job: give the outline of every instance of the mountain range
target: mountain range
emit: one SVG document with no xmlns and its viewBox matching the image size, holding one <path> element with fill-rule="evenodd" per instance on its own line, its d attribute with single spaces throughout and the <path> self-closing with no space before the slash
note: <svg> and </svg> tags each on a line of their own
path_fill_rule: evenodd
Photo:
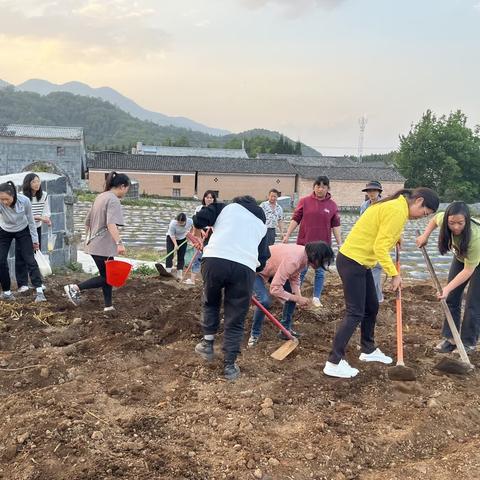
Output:
<svg viewBox="0 0 480 480">
<path fill-rule="evenodd" d="M 64 92 L 101 99 L 109 102 L 138 119 L 150 121 L 161 126 L 173 126 L 210 134 L 210 135 L 221 136 L 231 133 L 227 130 L 216 128 L 212 128 L 185 117 L 178 116 L 170 116 L 148 110 L 142 107 L 132 100 L 113 89 L 109 87 L 105 87 L 95 88 L 81 82 L 73 81 L 62 84 L 57 84 L 41 79 L 31 79 L 17 85 L 12 85 L 17 91 L 24 91 L 37 93 L 41 95 L 47 95 L 53 92 Z M 11 84 L 0 79 L 0 88 L 11 85 Z"/>
</svg>

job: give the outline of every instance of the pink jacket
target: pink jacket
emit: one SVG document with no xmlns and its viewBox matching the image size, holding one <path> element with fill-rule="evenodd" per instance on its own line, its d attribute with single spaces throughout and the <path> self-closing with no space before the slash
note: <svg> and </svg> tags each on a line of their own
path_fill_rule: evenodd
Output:
<svg viewBox="0 0 480 480">
<path fill-rule="evenodd" d="M 258 273 L 266 281 L 273 277 L 270 288 L 270 293 L 274 296 L 282 300 L 287 301 L 293 299 L 293 295 L 284 290 L 284 284 L 289 281 L 294 295 L 300 295 L 300 274 L 302 270 L 306 268 L 308 261 L 304 246 L 300 245 L 279 243 L 270 246 L 270 256 L 263 271 Z"/>
<path fill-rule="evenodd" d="M 332 228 L 340 226 L 340 219 L 337 204 L 331 199 L 331 195 L 329 192 L 324 199 L 318 199 L 313 192 L 311 195 L 301 198 L 292 217 L 293 220 L 300 224 L 299 233 L 297 239 L 297 244 L 304 245 L 310 242 L 322 240 L 331 245 Z"/>
</svg>

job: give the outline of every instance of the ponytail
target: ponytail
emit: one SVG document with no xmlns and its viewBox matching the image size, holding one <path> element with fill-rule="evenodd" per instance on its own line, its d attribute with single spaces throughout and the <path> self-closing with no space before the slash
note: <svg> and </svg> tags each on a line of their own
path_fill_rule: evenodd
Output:
<svg viewBox="0 0 480 480">
<path fill-rule="evenodd" d="M 436 192 L 429 188 L 425 187 L 418 187 L 414 189 L 403 189 L 399 190 L 393 194 L 378 201 L 372 206 L 375 206 L 379 204 L 399 198 L 402 195 L 406 197 L 407 201 L 414 200 L 418 198 L 423 198 L 423 202 L 422 206 L 426 207 L 434 212 L 436 212 L 439 206 L 440 201 L 438 196 Z"/>
<path fill-rule="evenodd" d="M 126 174 L 118 173 L 112 170 L 107 176 L 105 182 L 105 190 L 103 191 L 108 191 L 112 189 L 112 188 L 116 188 L 122 186 L 129 187 L 131 183 L 129 178 Z"/>
<path fill-rule="evenodd" d="M 15 184 L 11 181 L 7 181 L 7 182 L 0 184 L 0 192 L 5 193 L 12 197 L 13 197 L 13 201 L 10 207 L 14 207 L 16 203 L 17 199 L 17 192 Z"/>
</svg>

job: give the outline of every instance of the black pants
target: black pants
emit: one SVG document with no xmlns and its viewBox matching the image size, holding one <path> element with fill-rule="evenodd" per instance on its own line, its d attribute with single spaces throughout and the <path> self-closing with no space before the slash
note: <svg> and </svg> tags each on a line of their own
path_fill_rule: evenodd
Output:
<svg viewBox="0 0 480 480">
<path fill-rule="evenodd" d="M 25 261 L 23 257 L 20 243 L 16 241 L 15 246 L 15 275 L 18 289 L 23 286 L 28 286 L 28 270 Z M 39 242 L 39 247 L 41 251 L 41 232 L 42 228 L 38 226 L 37 231 Z"/>
<path fill-rule="evenodd" d="M 106 308 L 112 306 L 112 293 L 113 289 L 110 285 L 106 283 L 106 269 L 105 262 L 108 260 L 113 260 L 113 257 L 108 257 L 93 255 L 91 255 L 99 271 L 99 276 L 90 279 L 78 285 L 79 289 L 82 290 L 102 288 L 105 305 Z"/>
<path fill-rule="evenodd" d="M 28 226 L 24 229 L 19 232 L 9 232 L 5 231 L 0 228 L 0 281 L 3 291 L 7 291 L 11 289 L 11 282 L 7 259 L 10 246 L 14 238 L 25 264 L 26 275 L 30 275 L 31 280 L 34 287 L 39 288 L 42 284 L 42 280 L 39 269 L 34 257 L 33 244 Z"/>
<path fill-rule="evenodd" d="M 180 246 L 176 253 L 177 255 L 177 270 L 183 270 L 185 263 L 184 258 L 185 260 L 185 255 L 187 247 L 187 243 L 185 243 L 181 246 Z M 167 253 L 174 251 L 175 246 L 170 236 L 167 236 L 166 239 Z M 175 254 L 173 254 L 166 258 L 166 268 L 172 268 L 173 264 L 173 258 Z M 179 245 L 185 241 L 185 239 L 177 240 L 177 244 Z"/>
<path fill-rule="evenodd" d="M 372 273 L 371 269 L 369 269 L 363 266 L 339 252 L 337 256 L 336 263 L 337 269 L 342 281 L 346 308 L 346 313 L 345 317 L 337 329 L 333 342 L 332 350 L 328 359 L 331 363 L 338 364 L 345 356 L 345 349 L 350 339 L 359 324 L 361 331 L 361 348 L 363 353 L 371 353 L 376 349 L 374 339 L 374 332 L 379 305 Z"/>
<path fill-rule="evenodd" d="M 455 324 L 461 335 L 462 342 L 467 346 L 475 346 L 478 340 L 480 329 L 480 266 L 477 266 L 469 280 L 456 288 L 447 297 L 446 302 L 451 312 Z M 463 263 L 454 258 L 449 271 L 448 282 L 450 282 L 456 275 L 462 271 L 464 267 Z M 469 282 L 469 285 L 466 297 L 465 309 L 463 319 L 461 323 L 461 307 L 463 292 Z M 447 322 L 445 320 L 441 334 L 446 338 L 452 339 L 453 336 Z"/>
<path fill-rule="evenodd" d="M 255 272 L 246 266 L 236 262 L 224 259 L 208 257 L 203 259 L 201 270 L 204 284 L 203 299 L 203 331 L 205 335 L 217 334 L 220 321 L 220 311 L 222 300 L 222 289 L 224 298 L 224 335 L 223 350 L 225 363 L 233 363 L 240 352 L 240 346 L 243 336 L 245 319 L 250 305 L 255 277 Z"/>
<path fill-rule="evenodd" d="M 276 236 L 276 229 L 274 228 L 267 228 L 267 234 L 266 232 L 267 241 L 267 245 L 269 246 L 275 244 Z"/>
</svg>

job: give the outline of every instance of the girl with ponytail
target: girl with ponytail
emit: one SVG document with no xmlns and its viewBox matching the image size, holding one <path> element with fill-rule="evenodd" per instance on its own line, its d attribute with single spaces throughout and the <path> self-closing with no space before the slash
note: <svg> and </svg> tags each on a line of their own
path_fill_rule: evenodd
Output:
<svg viewBox="0 0 480 480">
<path fill-rule="evenodd" d="M 80 292 L 89 289 L 102 288 L 105 306 L 104 311 L 114 311 L 112 300 L 112 287 L 106 283 L 106 261 L 112 259 L 117 255 L 122 255 L 126 252 L 122 242 L 118 226 L 123 226 L 124 222 L 122 207 L 120 201 L 127 193 L 131 183 L 127 175 L 113 171 L 109 173 L 106 179 L 104 192 L 97 196 L 88 214 L 85 222 L 87 234 L 85 252 L 91 255 L 99 271 L 99 276 L 90 279 L 77 285 L 73 284 L 65 285 L 64 289 L 69 300 L 77 307 L 80 302 Z"/>
<path fill-rule="evenodd" d="M 346 307 L 345 317 L 337 329 L 333 342 L 333 346 L 323 371 L 326 375 L 342 378 L 351 378 L 358 374 L 358 369 L 351 367 L 345 359 L 345 351 L 349 341 L 357 327 L 361 325 L 361 352 L 359 360 L 369 362 L 392 363 L 392 359 L 383 353 L 375 344 L 374 335 L 376 321 L 379 305 L 372 273 L 372 268 L 378 263 L 392 280 L 391 287 L 394 292 L 401 284 L 401 278 L 389 254 L 390 250 L 398 243 L 407 220 L 422 218 L 435 212 L 439 205 L 439 196 L 429 188 L 420 187 L 415 189 L 402 189 L 370 206 L 357 221 L 339 250 L 336 262 L 338 272 L 342 281 Z"/>
<path fill-rule="evenodd" d="M 0 185 L 0 283 L 3 291 L 0 296 L 0 300 L 11 301 L 15 299 L 11 289 L 11 282 L 7 259 L 9 249 L 13 239 L 16 243 L 16 251 L 21 254 L 28 274 L 36 291 L 35 303 L 46 301 L 42 288 L 42 281 L 39 269 L 34 256 L 34 251 L 39 250 L 39 241 L 30 200 L 24 194 L 17 194 L 16 188 L 13 182 L 9 181 Z"/>
<path fill-rule="evenodd" d="M 438 246 L 439 252 L 443 255 L 450 251 L 454 253 L 448 276 L 448 283 L 443 289 L 441 298 L 445 299 L 458 330 L 460 330 L 462 342 L 468 354 L 475 351 L 480 331 L 480 224 L 475 220 L 471 218 L 469 207 L 463 202 L 457 201 L 450 204 L 445 211 L 437 214 L 429 223 L 425 229 L 424 233 L 417 238 L 416 243 L 419 248 L 426 245 L 430 235 L 438 226 L 439 230 Z M 443 340 L 436 346 L 436 350 L 441 353 L 450 353 L 456 349 L 452 334 L 447 322 L 445 320 L 442 331 Z M 461 323 L 462 297 L 468 284 L 463 320 Z"/>
</svg>

